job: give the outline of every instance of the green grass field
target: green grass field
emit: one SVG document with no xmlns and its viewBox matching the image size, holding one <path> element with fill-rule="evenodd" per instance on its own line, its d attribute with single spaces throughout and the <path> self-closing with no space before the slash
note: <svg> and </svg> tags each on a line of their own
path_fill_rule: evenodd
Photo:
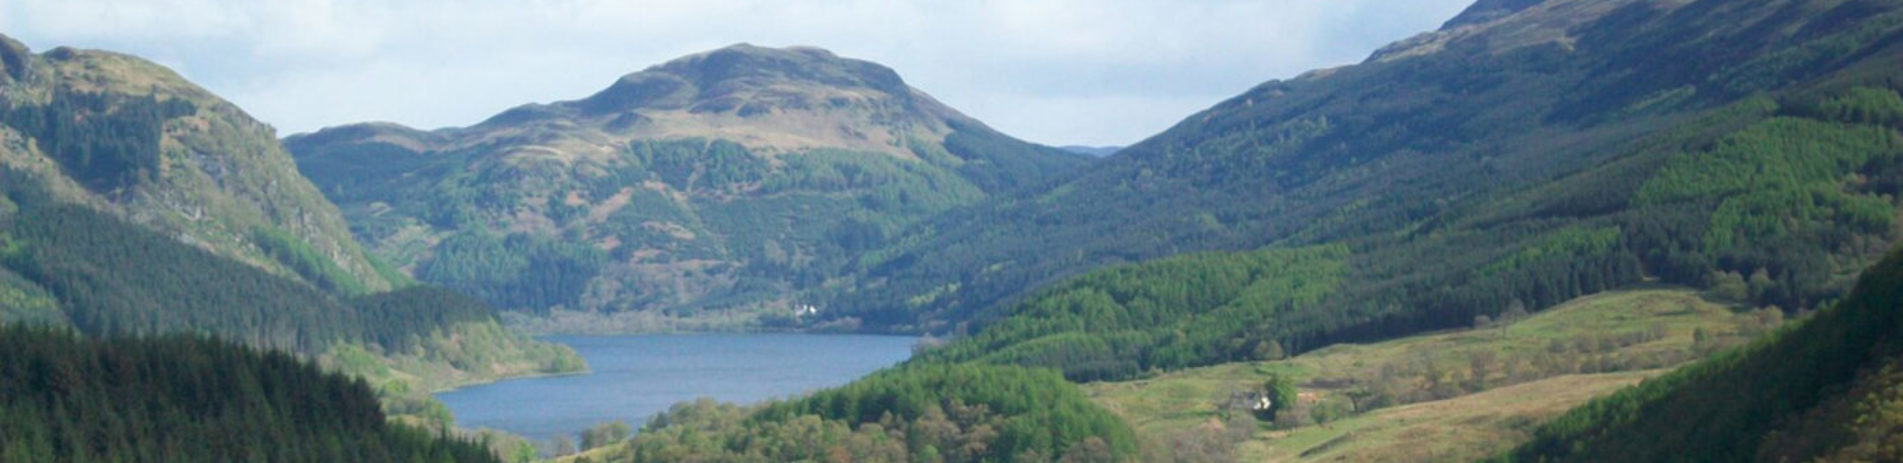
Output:
<svg viewBox="0 0 1903 463">
<path fill-rule="evenodd" d="M 1264 422 L 1240 448 L 1244 461 L 1323 461 L 1351 455 L 1346 461 L 1417 460 L 1425 455 L 1437 460 L 1468 459 L 1507 449 L 1540 421 L 1588 400 L 1757 335 L 1776 322 L 1760 312 L 1739 310 L 1705 301 L 1694 291 L 1672 288 L 1647 288 L 1587 296 L 1521 320 L 1484 328 L 1430 334 L 1365 345 L 1337 345 L 1282 361 L 1238 363 L 1186 370 L 1137 381 L 1085 384 L 1093 399 L 1127 419 L 1150 439 L 1223 425 L 1223 405 L 1236 392 L 1257 389 L 1274 374 L 1295 375 L 1303 408 L 1330 405 L 1346 413 L 1318 426 L 1308 418 L 1292 428 L 1273 429 Z M 1364 413 L 1354 413 L 1349 394 L 1380 390 L 1397 399 Z"/>
</svg>

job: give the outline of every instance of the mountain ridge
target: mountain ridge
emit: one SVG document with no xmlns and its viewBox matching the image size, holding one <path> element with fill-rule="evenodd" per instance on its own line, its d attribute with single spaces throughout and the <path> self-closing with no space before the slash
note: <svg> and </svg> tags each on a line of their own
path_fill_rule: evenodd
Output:
<svg viewBox="0 0 1903 463">
<path fill-rule="evenodd" d="M 740 44 L 670 60 L 620 77 L 605 89 L 580 99 L 517 106 L 469 127 L 423 131 L 385 123 L 334 127 L 285 138 L 302 171 L 345 209 L 363 242 L 421 279 L 471 291 L 500 306 L 540 313 L 554 308 L 583 313 L 666 313 L 666 319 L 710 310 L 735 313 L 741 325 L 793 324 L 791 289 L 819 286 L 854 254 L 920 218 L 985 197 L 1039 184 L 1088 161 L 1087 157 L 1010 138 L 910 87 L 890 68 L 811 47 L 779 49 Z M 558 269 L 554 289 L 530 284 L 514 275 L 527 268 Z M 484 263 L 499 260 L 521 262 L 502 269 Z"/>
<path fill-rule="evenodd" d="M 0 147 L 0 165 L 31 173 L 56 185 L 63 198 L 106 211 L 192 244 L 270 271 L 338 291 L 356 293 L 387 290 L 405 283 L 385 272 L 355 243 L 340 212 L 300 176 L 271 129 L 235 106 L 164 67 L 128 54 L 60 47 L 35 56 L 20 42 L 0 36 L 0 98 L 9 106 L 10 144 Z M 126 111 L 148 105 L 161 113 L 135 114 Z M 55 120 L 63 114 L 79 122 L 67 123 Z"/>
<path fill-rule="evenodd" d="M 1894 35 L 1894 2 L 1779 2 L 1763 6 L 1716 0 L 1688 2 L 1548 0 L 1483 23 L 1464 24 L 1405 41 L 1361 64 L 1266 83 L 1190 116 L 1170 129 L 1070 175 L 1060 184 L 1019 197 L 966 207 L 917 226 L 854 268 L 854 280 L 872 283 L 831 289 L 823 298 L 844 313 L 885 324 L 950 332 L 962 321 L 986 322 L 1034 289 L 1092 268 L 1205 250 L 1237 251 L 1345 242 L 1364 249 L 1432 256 L 1431 242 L 1478 247 L 1444 259 L 1484 259 L 1507 248 L 1531 244 L 1500 238 L 1490 244 L 1449 231 L 1460 224 L 1532 234 L 1554 224 L 1645 205 L 1582 182 L 1641 182 L 1672 152 L 1716 140 L 1648 137 L 1758 95 L 1845 71 L 1885 49 Z M 1418 274 L 1367 259 L 1350 259 L 1379 278 L 1373 287 L 1439 292 Z M 1721 270 L 1749 275 L 1759 267 L 1786 268 L 1765 258 L 1723 257 Z M 1648 272 L 1661 272 L 1663 250 L 1640 251 Z M 1671 281 L 1703 286 L 1703 275 L 1673 271 Z M 1788 306 L 1815 303 L 1823 293 L 1773 302 Z M 1517 210 L 1532 203 L 1545 210 L 1487 214 L 1488 207 Z M 1621 241 L 1637 239 L 1637 223 L 1626 223 Z M 1564 180 L 1578 193 L 1541 186 Z M 1491 202 L 1513 195 L 1523 198 L 1504 205 Z M 1603 167 L 1622 171 L 1582 175 Z M 1830 294 L 1848 289 L 1839 281 Z"/>
</svg>

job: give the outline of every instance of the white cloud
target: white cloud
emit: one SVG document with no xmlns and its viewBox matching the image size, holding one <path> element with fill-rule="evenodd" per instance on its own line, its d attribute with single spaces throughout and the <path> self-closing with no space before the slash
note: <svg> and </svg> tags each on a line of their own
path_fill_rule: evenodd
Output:
<svg viewBox="0 0 1903 463">
<path fill-rule="evenodd" d="M 516 104 L 578 98 L 603 88 L 617 76 L 682 55 L 742 41 L 774 46 L 812 45 L 891 66 L 915 86 L 1007 133 L 1050 144 L 1125 144 L 1147 137 L 1195 111 L 1265 80 L 1359 60 L 1380 45 L 1436 27 L 1471 0 L 1207 0 L 972 0 L 681 0 L 647 1 L 577 0 L 8 0 L 0 3 L 0 30 L 39 49 L 69 45 L 129 52 L 173 65 L 182 73 L 289 133 L 366 120 L 389 120 L 421 127 L 467 125 Z"/>
</svg>

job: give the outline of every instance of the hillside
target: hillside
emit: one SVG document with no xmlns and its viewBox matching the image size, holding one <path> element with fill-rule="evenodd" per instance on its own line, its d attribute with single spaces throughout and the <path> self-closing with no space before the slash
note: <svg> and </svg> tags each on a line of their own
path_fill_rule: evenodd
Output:
<svg viewBox="0 0 1903 463">
<path fill-rule="evenodd" d="M 773 49 L 742 44 L 681 58 L 624 76 L 606 89 L 585 99 L 515 107 L 474 126 L 426 132 L 390 124 L 364 124 L 331 128 L 285 139 L 301 170 L 343 209 L 363 242 L 420 280 L 470 292 L 500 307 L 544 315 L 558 307 L 568 314 L 620 314 L 608 323 L 597 317 L 553 329 L 643 330 L 796 324 L 790 291 L 838 283 L 831 278 L 858 253 L 883 244 L 896 231 L 934 213 L 1038 184 L 1084 163 L 1086 157 L 1011 139 L 907 86 L 893 70 L 812 48 Z"/>
<path fill-rule="evenodd" d="M 652 420 L 627 442 L 595 450 L 569 461 L 679 462 L 684 461 L 761 462 L 806 461 L 947 462 L 1094 462 L 1131 461 L 1138 449 L 1132 431 L 1123 421 L 1087 400 L 1078 389 L 1049 372 L 1021 368 L 974 365 L 921 365 L 888 369 L 849 384 L 803 397 L 746 407 L 717 403 L 710 399 L 678 404 Z"/>
<path fill-rule="evenodd" d="M 5 72 L 0 82 L 0 248 L 0 325 L 26 324 L 68 328 L 85 337 L 103 339 L 185 333 L 293 353 L 340 371 L 377 380 L 376 390 L 394 413 L 430 415 L 440 425 L 450 419 L 426 394 L 435 388 L 525 374 L 583 369 L 582 362 L 572 351 L 502 330 L 492 308 L 451 292 L 412 284 L 399 273 L 380 270 L 351 238 L 335 208 L 302 179 L 267 127 L 168 70 L 130 56 L 65 48 L 34 56 L 14 42 L 4 41 Z"/>
<path fill-rule="evenodd" d="M 202 338 L 179 336 L 152 339 L 84 340 L 67 333 L 14 326 L 0 328 L 0 396 L 0 455 L 0 463 L 108 461 L 265 461 L 290 462 L 383 461 L 438 461 L 481 462 L 498 460 L 481 445 L 410 427 L 387 423 L 372 393 L 361 381 L 330 373 L 281 352 L 267 352 Z"/>
<path fill-rule="evenodd" d="M 1840 303 L 1809 320 L 1756 343 L 1581 407 L 1539 428 L 1532 440 L 1502 457 L 1498 461 L 1882 461 L 1899 456 L 1897 395 L 1903 384 L 1895 371 L 1903 357 L 1896 340 L 1903 337 L 1903 265 L 1903 253 L 1895 253 L 1863 274 L 1854 291 Z"/>
<path fill-rule="evenodd" d="M 536 373 L 576 371 L 586 367 L 573 351 L 501 330 L 492 308 L 461 295 L 426 286 L 412 286 L 389 292 L 347 298 L 327 293 L 304 282 L 269 273 L 96 210 L 59 201 L 31 177 L 0 167 L 0 226 L 0 317 L 0 325 L 39 325 L 68 328 L 84 336 L 107 339 L 173 333 L 202 334 L 255 347 L 279 349 L 319 361 L 331 369 L 371 379 L 392 413 L 428 415 L 440 424 L 451 420 L 428 395 L 430 391 L 463 383 Z"/>
<path fill-rule="evenodd" d="M 352 238 L 341 213 L 298 173 L 270 127 L 251 118 L 240 109 L 158 65 L 138 58 L 102 51 L 61 48 L 35 55 L 18 42 L 0 35 L 0 108 L 0 165 L 51 185 L 49 191 L 59 200 L 102 211 L 201 248 L 284 276 L 301 279 L 333 293 L 356 294 L 388 290 L 406 283 L 406 278 L 378 266 Z"/>
<path fill-rule="evenodd" d="M 1101 403 L 1135 421 L 1143 462 L 1210 456 L 1237 429 L 1249 457 L 1331 459 L 1421 450 L 1452 459 L 1498 452 L 1565 407 L 1764 332 L 1783 318 L 1835 305 L 1897 239 L 1903 152 L 1903 1 L 1547 0 L 1481 2 L 1437 31 L 1389 46 L 1361 64 L 1270 82 L 1049 185 L 943 213 L 908 229 L 888 246 L 862 255 L 842 284 L 809 294 L 829 307 L 822 317 L 858 319 L 868 328 L 952 333 L 952 339 L 896 369 L 957 366 L 1026 367 L 1056 370 L 1073 382 L 1090 382 Z M 1211 419 L 1224 391 L 1280 387 L 1293 376 L 1318 397 L 1273 444 L 1248 427 Z M 1883 454 L 1883 431 L 1837 427 L 1817 417 L 1802 435 L 1781 435 L 1778 446 L 1812 449 L 1853 437 L 1867 439 L 1862 455 Z M 778 426 L 817 432 L 826 418 L 730 412 L 695 425 L 716 435 Z M 1880 416 L 1889 404 L 1886 373 L 1873 374 L 1848 398 L 1832 401 L 1814 416 Z M 1568 309 L 1569 299 L 1657 283 L 1694 287 L 1721 306 L 1675 290 L 1660 304 L 1606 295 L 1608 313 Z M 1562 419 L 1526 452 L 1551 452 L 1659 431 L 1651 427 L 1608 438 Z M 709 442 L 678 428 L 661 442 L 716 455 L 775 440 Z M 1521 320 L 1533 313 L 1540 329 L 1516 337 L 1494 329 L 1394 340 L 1409 335 Z M 1609 449 L 1667 444 L 1704 416 L 1680 414 L 1654 422 L 1678 430 Z M 1814 396 L 1820 384 L 1791 375 L 1760 379 L 1794 383 L 1771 390 Z M 1343 409 L 1364 411 L 1341 422 L 1347 429 L 1298 427 L 1304 417 L 1340 418 Z M 1579 461 L 1645 461 L 1629 453 L 1591 453 Z M 1750 447 L 1711 452 L 1711 461 L 1733 461 Z M 1841 363 L 1804 358 L 1789 368 Z M 1154 433 L 1189 429 L 1180 441 Z M 1734 420 L 1763 426 L 1761 413 Z M 1713 434 L 1713 446 L 1737 434 Z"/>
<path fill-rule="evenodd" d="M 1251 347 L 1273 340 L 1292 351 L 1468 324 L 1475 315 L 1495 315 L 1516 304 L 1535 310 L 1584 294 L 1656 279 L 1699 288 L 1743 283 L 1735 298 L 1794 311 L 1842 296 L 1856 271 L 1874 260 L 1897 237 L 1891 187 L 1898 171 L 1896 124 L 1899 4 L 1891 1 L 1732 1 L 1549 0 L 1480 3 L 1439 30 L 1388 46 L 1363 63 L 1265 83 L 1043 189 L 952 211 L 912 227 L 889 247 L 865 254 L 851 275 L 858 285 L 833 287 L 813 298 L 826 301 L 834 316 L 859 318 L 869 326 L 968 334 L 1039 303 L 1041 289 L 1091 270 L 1190 252 L 1345 246 L 1336 286 L 1317 288 L 1315 298 L 1272 306 L 1241 304 L 1235 310 L 1274 314 L 1274 323 L 1240 322 L 1261 328 L 1227 352 L 1207 352 L 1205 362 L 1244 358 Z M 1229 301 L 1205 301 L 1212 310 Z"/>
<path fill-rule="evenodd" d="M 1651 288 L 1586 296 L 1537 314 L 1467 329 L 1432 333 L 1367 344 L 1342 344 L 1285 359 L 1234 363 L 1187 369 L 1132 381 L 1087 383 L 1082 386 L 1095 401 L 1130 421 L 1151 446 L 1175 449 L 1201 449 L 1203 456 L 1230 455 L 1241 461 L 1467 461 L 1501 452 L 1529 438 L 1534 425 L 1598 397 L 1730 347 L 1741 345 L 1778 327 L 1782 318 L 1767 310 L 1739 310 L 1702 300 L 1698 294 L 1678 288 Z M 1286 379 L 1298 398 L 1297 404 L 1273 417 L 1257 415 L 1235 403 L 1236 394 L 1258 393 L 1279 378 Z M 1197 455 L 1175 455 L 1180 461 Z"/>
</svg>

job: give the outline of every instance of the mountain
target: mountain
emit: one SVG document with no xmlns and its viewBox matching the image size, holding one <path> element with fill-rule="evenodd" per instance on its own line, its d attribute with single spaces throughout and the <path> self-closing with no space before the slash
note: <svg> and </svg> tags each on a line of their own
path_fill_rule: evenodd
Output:
<svg viewBox="0 0 1903 463">
<path fill-rule="evenodd" d="M 1069 145 L 1059 147 L 1059 149 L 1074 153 L 1086 155 L 1094 157 L 1104 157 L 1112 155 L 1123 148 L 1119 146 L 1092 146 Z"/>
<path fill-rule="evenodd" d="M 8 108 L 0 118 L 0 166 L 46 183 L 57 199 L 102 211 L 201 248 L 283 276 L 303 280 L 331 292 L 355 294 L 389 290 L 408 281 L 394 272 L 380 268 L 352 238 L 342 214 L 299 174 L 270 127 L 255 120 L 236 107 L 162 67 L 135 57 L 100 51 L 59 48 L 37 55 L 18 42 L 0 35 L 0 105 Z"/>
<path fill-rule="evenodd" d="M 1228 297 L 1255 293 L 1242 288 L 1281 281 L 1274 258 L 1254 267 L 1268 273 L 1233 275 L 1237 292 L 1209 295 L 1172 309 L 1250 314 L 1200 335 L 1226 344 L 1191 346 L 1198 363 L 1248 357 L 1251 347 L 1275 342 L 1292 351 L 1468 324 L 1477 315 L 1497 315 L 1510 306 L 1547 307 L 1578 295 L 1654 279 L 1699 287 L 1736 287 L 1741 301 L 1794 311 L 1842 297 L 1857 270 L 1876 260 L 1897 236 L 1890 186 L 1898 172 L 1896 128 L 1889 115 L 1899 88 L 1896 70 L 1898 1 L 1482 1 L 1440 29 L 1384 47 L 1362 63 L 1264 83 L 1044 188 L 947 212 L 913 227 L 859 263 L 844 280 L 860 282 L 813 293 L 837 317 L 854 317 L 873 327 L 971 334 L 1039 304 L 1097 321 L 1102 313 L 1058 305 L 1073 295 L 1136 310 L 1135 300 L 1165 301 L 1135 292 L 1039 290 L 1089 271 L 1195 251 L 1245 252 L 1346 247 L 1323 261 L 1336 269 L 1312 299 L 1291 301 L 1273 292 L 1267 303 Z M 1135 317 L 1091 329 L 1158 331 Z M 1019 341 L 1055 333 L 1048 321 L 1026 324 Z M 1183 338 L 1165 330 L 1157 340 Z"/>
<path fill-rule="evenodd" d="M 881 244 L 899 229 L 938 212 L 1039 184 L 1085 163 L 1085 157 L 1007 137 L 909 87 L 889 68 L 811 48 L 774 49 L 742 44 L 677 59 L 625 76 L 587 99 L 518 106 L 471 127 L 421 131 L 383 122 L 336 127 L 285 139 L 301 170 L 344 210 L 360 240 L 420 280 L 471 292 L 500 307 L 536 312 L 621 314 L 616 324 L 597 319 L 564 328 L 657 329 L 667 320 L 692 319 L 700 326 L 794 322 L 790 290 L 840 284 L 830 278 L 858 254 Z"/>
<path fill-rule="evenodd" d="M 1588 404 L 1542 426 L 1531 441 L 1497 460 L 1502 461 L 1740 461 L 1881 461 L 1899 456 L 1898 392 L 1903 390 L 1903 378 L 1898 372 L 1903 356 L 1895 340 L 1903 339 L 1903 251 L 1899 251 L 1864 273 L 1854 291 L 1842 302 L 1793 327 L 1758 342 Z"/>
<path fill-rule="evenodd" d="M 397 272 L 381 269 L 352 239 L 339 211 L 301 177 L 268 127 L 169 70 L 129 55 L 61 48 L 37 56 L 15 41 L 0 38 L 0 179 L 0 324 L 47 325 L 102 339 L 186 333 L 295 353 L 339 371 L 371 378 L 394 412 L 434 414 L 441 424 L 449 417 L 430 405 L 428 391 L 457 384 L 536 372 L 574 371 L 583 367 L 573 351 L 502 331 L 493 308 L 455 293 L 414 284 Z"/>
<path fill-rule="evenodd" d="M 820 434 L 854 457 L 881 451 L 878 438 L 848 438 L 837 416 L 868 418 L 907 402 L 854 400 L 935 368 L 969 368 L 973 384 L 995 374 L 982 369 L 1032 367 L 1132 397 L 1126 419 L 1152 418 L 1159 409 L 1189 416 L 1208 441 L 1098 431 L 1062 450 L 1118 462 L 1124 438 L 1191 456 L 1270 434 L 1304 456 L 1370 445 L 1392 426 L 1373 414 L 1335 439 L 1267 432 L 1245 415 L 1229 426 L 1213 380 L 1169 381 L 1175 371 L 1206 365 L 1271 396 L 1290 385 L 1339 396 L 1295 404 L 1309 413 L 1288 420 L 1323 422 L 1413 401 L 1447 398 L 1537 376 L 1653 369 L 1706 355 L 1720 342 L 1773 330 L 1770 338 L 1581 409 L 1548 425 L 1503 461 L 1853 461 L 1895 458 L 1896 281 L 1903 257 L 1883 258 L 1902 236 L 1898 193 L 1903 191 L 1903 67 L 1903 2 L 1888 0 L 1483 0 L 1438 30 L 1385 47 L 1361 64 L 1266 83 L 1049 185 L 953 210 L 919 223 L 855 265 L 850 281 L 807 296 L 827 303 L 822 317 L 851 317 L 874 329 L 949 332 L 953 337 L 876 378 L 815 396 L 821 403 L 724 414 L 683 406 L 680 419 L 656 421 L 626 451 L 637 462 L 732 454 L 808 457 L 772 444 Z M 1587 294 L 1662 286 L 1694 302 L 1650 315 L 1588 316 L 1611 326 L 1574 337 L 1507 323 Z M 1480 327 L 1446 346 L 1392 350 L 1392 357 L 1306 367 L 1266 362 L 1308 352 L 1321 356 L 1362 351 L 1355 343 L 1463 327 Z M 1706 301 L 1737 327 L 1712 331 L 1664 322 Z M 910 439 L 919 426 L 894 414 L 875 429 L 898 429 Z M 937 387 L 914 386 L 901 395 L 912 401 L 942 398 Z M 1503 413 L 1480 409 L 1460 422 L 1427 427 L 1467 427 Z M 1819 314 L 1794 328 L 1775 330 L 1786 315 Z M 996 461 L 998 455 L 935 455 L 950 461 Z M 1424 415 L 1396 411 L 1388 418 L 1419 424 Z M 1505 406 L 1476 398 L 1438 406 Z M 1527 342 L 1499 351 L 1488 342 Z M 1668 337 L 1679 352 L 1662 356 Z"/>
</svg>

